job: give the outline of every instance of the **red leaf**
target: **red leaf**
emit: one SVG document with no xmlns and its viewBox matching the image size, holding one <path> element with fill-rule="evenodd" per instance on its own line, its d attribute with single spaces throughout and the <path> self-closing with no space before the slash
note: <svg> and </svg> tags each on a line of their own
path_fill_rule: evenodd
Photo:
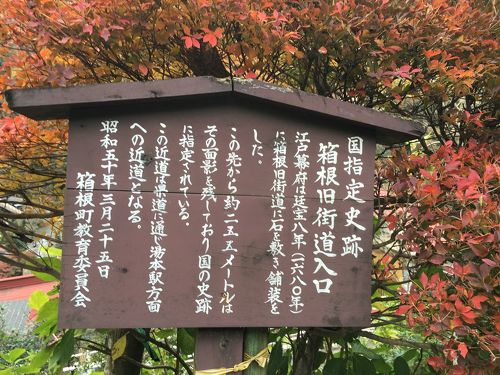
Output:
<svg viewBox="0 0 500 375">
<path fill-rule="evenodd" d="M 429 258 L 429 262 L 433 264 L 439 265 L 443 264 L 446 258 L 443 255 L 435 254 Z"/>
<path fill-rule="evenodd" d="M 193 46 L 192 38 L 189 36 L 184 36 L 180 39 L 184 40 L 185 46 L 188 50 L 189 49 Z"/>
<path fill-rule="evenodd" d="M 487 258 L 483 258 L 482 261 L 486 264 L 493 267 L 496 267 L 497 263 Z"/>
<path fill-rule="evenodd" d="M 318 51 L 320 54 L 327 54 L 327 49 L 323 46 L 319 48 Z"/>
<path fill-rule="evenodd" d="M 436 181 L 437 177 L 437 175 L 436 171 L 430 172 L 424 169 L 420 169 L 420 172 L 422 176 L 431 181 Z"/>
<path fill-rule="evenodd" d="M 458 276 L 460 277 L 463 276 L 464 272 L 463 273 L 463 268 L 460 263 L 456 262 L 454 262 L 453 265 L 453 273 Z"/>
<path fill-rule="evenodd" d="M 468 348 L 466 344 L 465 343 L 461 343 L 458 345 L 458 349 L 460 353 L 460 355 L 464 358 L 465 358 L 468 352 Z"/>
<path fill-rule="evenodd" d="M 147 75 L 148 71 L 148 68 L 143 64 L 139 64 L 138 67 L 139 72 L 144 75 Z"/>
<path fill-rule="evenodd" d="M 474 254 L 479 257 L 483 258 L 487 256 L 488 254 L 488 250 L 485 246 L 481 245 L 474 245 L 470 243 L 469 244 L 469 245 Z"/>
<path fill-rule="evenodd" d="M 441 189 L 439 184 L 438 183 L 435 183 L 431 184 L 425 185 L 422 187 L 422 191 L 426 193 L 428 193 L 434 198 L 438 198 L 441 193 Z"/>
<path fill-rule="evenodd" d="M 466 322 L 470 324 L 474 324 L 477 317 L 477 314 L 471 310 L 470 311 L 466 310 L 462 312 L 461 313 L 462 319 Z"/>
<path fill-rule="evenodd" d="M 217 44 L 217 38 L 214 34 L 210 32 L 210 33 L 205 34 L 205 35 L 203 38 L 203 42 L 208 43 L 213 47 L 215 47 Z"/>
<path fill-rule="evenodd" d="M 409 72 L 411 70 L 411 66 L 409 65 L 404 65 L 400 67 L 399 70 L 401 72 Z"/>
<path fill-rule="evenodd" d="M 83 33 L 88 33 L 89 35 L 92 34 L 93 30 L 93 26 L 88 24 L 85 24 L 83 28 Z"/>
<path fill-rule="evenodd" d="M 106 41 L 108 41 L 109 37 L 110 37 L 110 33 L 108 29 L 109 28 L 103 28 L 99 33 L 100 37 Z"/>
<path fill-rule="evenodd" d="M 192 46 L 196 48 L 200 48 L 200 44 L 196 37 L 199 34 L 196 34 L 191 38 L 192 42 Z"/>
<path fill-rule="evenodd" d="M 443 358 L 439 357 L 430 357 L 427 362 L 428 364 L 434 368 L 443 368 L 445 367 L 445 363 Z"/>
<path fill-rule="evenodd" d="M 424 289 L 427 287 L 428 283 L 428 276 L 424 273 L 426 272 L 422 272 L 419 278 L 420 281 Z"/>
<path fill-rule="evenodd" d="M 400 306 L 399 306 L 395 313 L 395 314 L 399 315 L 403 315 L 407 313 L 412 307 L 411 305 L 402 305 Z"/>
<path fill-rule="evenodd" d="M 478 309 L 481 309 L 481 303 L 487 301 L 488 299 L 489 298 L 483 295 L 479 295 L 472 297 L 471 304 L 474 308 Z"/>
<path fill-rule="evenodd" d="M 251 71 L 249 71 L 245 74 L 245 78 L 250 79 L 256 79 L 257 77 L 256 73 Z"/>
</svg>

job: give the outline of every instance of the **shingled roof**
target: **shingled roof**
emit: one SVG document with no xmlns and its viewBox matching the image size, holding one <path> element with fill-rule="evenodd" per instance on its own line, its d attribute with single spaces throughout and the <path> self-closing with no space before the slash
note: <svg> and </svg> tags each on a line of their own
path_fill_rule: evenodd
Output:
<svg viewBox="0 0 500 375">
<path fill-rule="evenodd" d="M 291 110 L 299 110 L 322 116 L 338 119 L 361 126 L 375 129 L 377 143 L 385 144 L 399 143 L 423 136 L 424 128 L 418 123 L 402 119 L 368 108 L 338 100 L 278 86 L 255 80 L 241 80 L 217 79 L 213 77 L 195 77 L 155 81 L 116 83 L 57 88 L 41 88 L 9 90 L 5 94 L 9 107 L 13 110 L 36 120 L 61 119 L 70 117 L 73 111 L 125 105 L 141 102 L 146 103 L 161 103 L 165 105 L 195 98 L 236 96 L 269 104 L 282 106 Z"/>
</svg>

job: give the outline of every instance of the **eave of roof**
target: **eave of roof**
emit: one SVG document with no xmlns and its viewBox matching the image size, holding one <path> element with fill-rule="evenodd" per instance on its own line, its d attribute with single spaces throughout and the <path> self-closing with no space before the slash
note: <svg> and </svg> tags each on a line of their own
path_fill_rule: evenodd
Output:
<svg viewBox="0 0 500 375">
<path fill-rule="evenodd" d="M 211 77 L 193 77 L 160 81 L 130 82 L 79 86 L 60 88 L 40 88 L 8 90 L 5 94 L 10 109 L 36 120 L 44 120 L 69 118 L 72 111 L 89 108 L 124 105 L 139 101 L 146 103 L 165 102 L 187 98 L 223 95 L 236 95 L 282 105 L 299 110 L 307 111 L 336 119 L 341 119 L 361 126 L 375 129 L 377 143 L 388 144 L 399 143 L 421 137 L 425 131 L 419 123 L 402 119 L 368 108 L 334 99 L 269 84 L 254 80 L 244 80 L 236 79 L 232 82 L 227 79 L 218 79 Z"/>
</svg>

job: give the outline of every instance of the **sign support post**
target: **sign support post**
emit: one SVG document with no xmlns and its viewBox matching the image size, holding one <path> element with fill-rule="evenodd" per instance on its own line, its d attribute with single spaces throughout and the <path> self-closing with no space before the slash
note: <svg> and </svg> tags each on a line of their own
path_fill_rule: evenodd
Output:
<svg viewBox="0 0 500 375">
<path fill-rule="evenodd" d="M 240 328 L 211 328 L 207 329 L 199 329 L 196 339 L 195 352 L 195 367 L 196 371 L 209 370 L 223 368 L 229 368 L 241 362 L 243 357 L 243 352 L 244 330 Z M 242 375 L 238 371 L 237 375 Z"/>
<path fill-rule="evenodd" d="M 267 348 L 268 340 L 268 328 L 224 328 L 214 329 L 210 328 L 208 329 L 199 329 L 197 336 L 195 348 L 195 370 L 204 374 L 202 370 L 215 370 L 223 368 L 232 368 L 240 363 L 257 354 Z M 253 360 L 245 371 L 241 372 L 231 372 L 231 374 L 256 375 L 266 375 L 267 366 L 262 367 Z"/>
<path fill-rule="evenodd" d="M 249 354 L 247 355 L 253 356 L 260 352 L 263 349 L 267 347 L 268 341 L 268 328 L 246 328 L 245 332 L 244 343 L 244 354 Z M 263 368 L 253 361 L 248 368 L 248 369 L 244 371 L 244 375 L 266 375 L 267 366 Z"/>
</svg>

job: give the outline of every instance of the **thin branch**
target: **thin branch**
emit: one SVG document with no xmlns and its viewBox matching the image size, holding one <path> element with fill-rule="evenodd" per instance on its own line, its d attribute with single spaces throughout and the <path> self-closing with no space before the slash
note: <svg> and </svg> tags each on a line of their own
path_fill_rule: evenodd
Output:
<svg viewBox="0 0 500 375">
<path fill-rule="evenodd" d="M 175 372 L 175 368 L 167 365 L 150 366 L 150 365 L 143 364 L 143 363 L 136 360 L 125 355 L 118 358 L 121 359 L 126 360 L 126 361 L 131 363 L 139 367 L 147 369 L 167 369 Z"/>
<path fill-rule="evenodd" d="M 57 278 L 61 278 L 60 277 L 59 273 L 55 270 L 47 266 L 41 266 L 39 267 L 25 263 L 20 262 L 12 259 L 6 256 L 0 254 L 0 261 L 1 261 L 12 266 L 30 270 L 36 272 L 40 272 L 49 274 Z"/>
<path fill-rule="evenodd" d="M 51 212 L 53 213 L 20 213 L 20 214 L 4 212 L 0 212 L 0 217 L 6 219 L 44 219 L 62 216 L 57 213 Z"/>
<path fill-rule="evenodd" d="M 370 332 L 365 331 L 361 331 L 357 334 L 360 336 L 373 340 L 389 345 L 403 346 L 408 347 L 419 349 L 431 350 L 435 353 L 439 353 L 441 346 L 436 344 L 424 343 L 415 342 L 402 339 L 395 339 L 383 337 L 377 335 Z"/>
<path fill-rule="evenodd" d="M 147 336 L 142 335 L 135 331 L 131 331 L 132 334 L 139 337 L 139 339 L 146 340 L 154 344 L 159 347 L 164 349 L 170 354 L 176 358 L 182 365 L 185 369 L 189 375 L 193 375 L 193 373 L 190 367 L 178 353 L 165 342 L 157 341 L 154 337 L 150 336 L 146 337 Z"/>
</svg>

